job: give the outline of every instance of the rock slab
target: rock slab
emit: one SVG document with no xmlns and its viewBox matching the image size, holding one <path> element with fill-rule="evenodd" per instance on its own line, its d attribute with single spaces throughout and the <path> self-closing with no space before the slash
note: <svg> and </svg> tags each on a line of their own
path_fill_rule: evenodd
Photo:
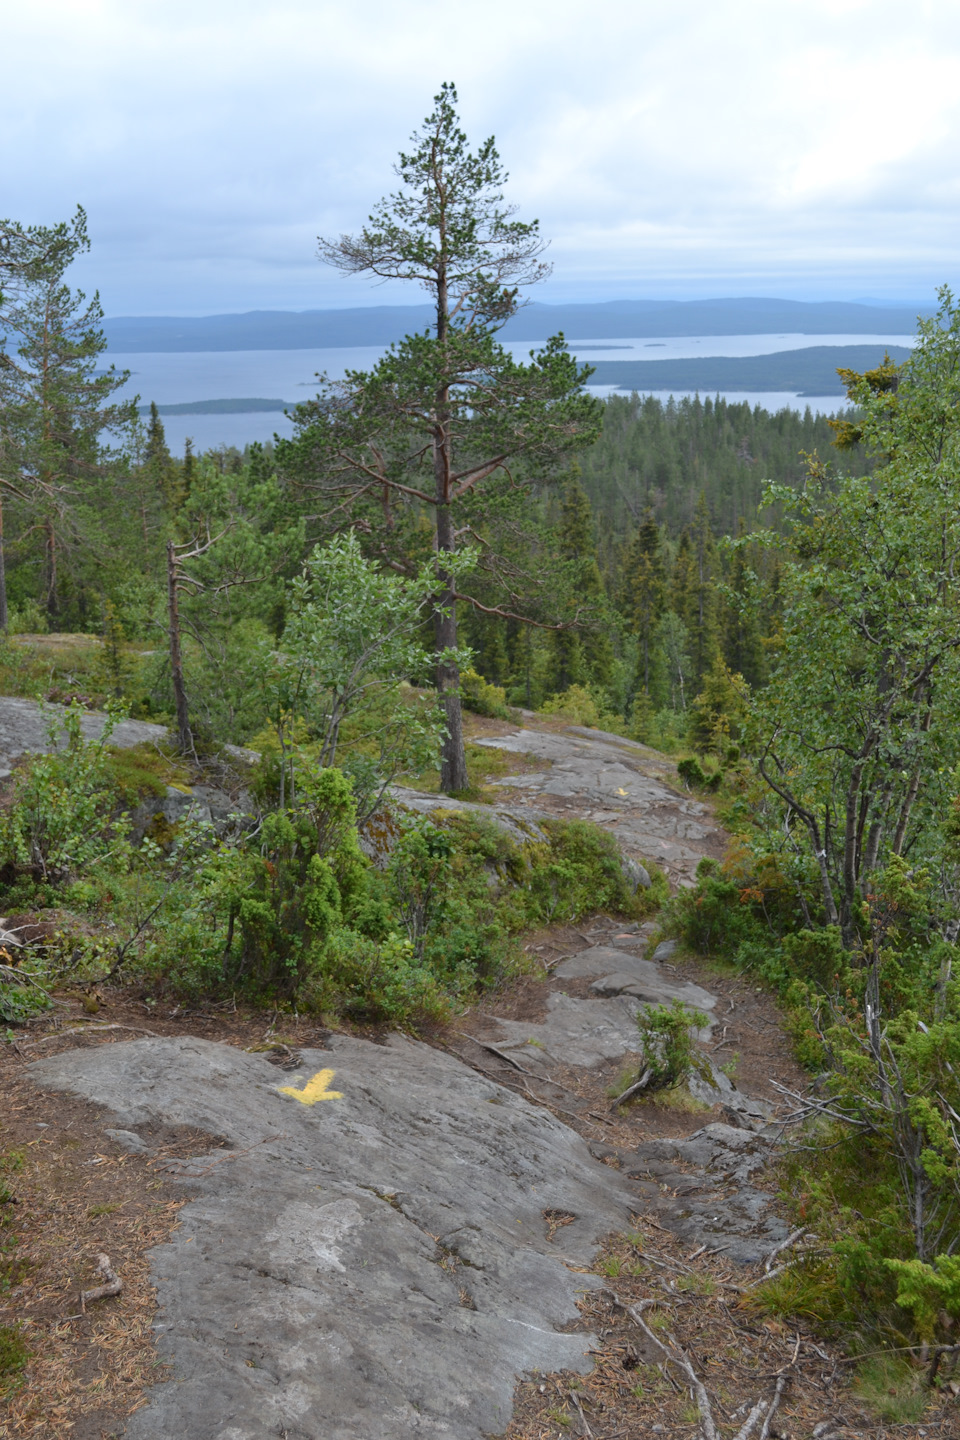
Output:
<svg viewBox="0 0 960 1440">
<path fill-rule="evenodd" d="M 262 1057 L 195 1038 L 142 1040 L 60 1055 L 30 1067 L 39 1086 L 75 1092 L 105 1109 L 104 1123 L 125 1150 L 160 1126 L 195 1126 L 228 1145 L 180 1165 L 193 1198 L 175 1235 L 151 1255 L 159 1302 L 159 1348 L 173 1369 L 127 1425 L 127 1440 L 257 1440 L 274 1433 L 298 1440 L 405 1440 L 424 1436 L 474 1440 L 506 1428 L 516 1379 L 534 1369 L 588 1371 L 593 1336 L 560 1331 L 577 1318 L 576 1295 L 601 1281 L 584 1273 L 605 1233 L 627 1227 L 633 1194 L 629 1180 L 597 1162 L 574 1131 L 443 1053 L 396 1035 L 384 1046 L 338 1034 L 324 1051 L 304 1051 L 299 1073 L 281 1074 Z M 557 1211 L 577 1217 L 557 1231 L 547 1217 Z"/>
</svg>

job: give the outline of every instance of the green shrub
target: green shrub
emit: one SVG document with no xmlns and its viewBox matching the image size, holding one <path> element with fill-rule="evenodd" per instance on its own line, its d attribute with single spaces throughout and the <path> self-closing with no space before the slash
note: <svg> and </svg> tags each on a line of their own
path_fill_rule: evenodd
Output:
<svg viewBox="0 0 960 1440">
<path fill-rule="evenodd" d="M 896 1277 L 898 1284 L 896 1303 L 903 1309 L 911 1312 L 918 1335 L 926 1342 L 935 1340 L 938 1328 L 949 1331 L 960 1316 L 960 1256 L 941 1254 L 930 1265 L 918 1259 L 908 1260 L 886 1260 L 886 1266 Z"/>
<path fill-rule="evenodd" d="M 6 1025 L 21 1025 L 50 1009 L 53 1003 L 49 996 L 39 984 L 19 983 L 15 980 L 0 978 L 0 1018 Z"/>
<path fill-rule="evenodd" d="M 638 1013 L 637 1022 L 644 1059 L 642 1065 L 652 1073 L 646 1089 L 655 1090 L 679 1084 L 687 1078 L 692 1068 L 695 1041 L 691 1030 L 708 1024 L 707 1016 L 675 999 L 669 1007 L 644 1005 Z"/>
<path fill-rule="evenodd" d="M 561 694 L 552 696 L 541 705 L 540 710 L 541 714 L 556 715 L 576 725 L 595 728 L 600 725 L 601 713 L 596 701 L 590 691 L 579 685 L 574 684 Z"/>
<path fill-rule="evenodd" d="M 417 958 L 412 943 L 406 938 L 393 933 L 380 943 L 344 928 L 333 934 L 302 992 L 302 1000 L 327 1014 L 341 1014 L 356 1021 L 400 1024 L 424 1018 L 438 1020 L 448 1017 L 450 1004 L 449 995 L 428 966 Z"/>
<path fill-rule="evenodd" d="M 697 889 L 679 891 L 665 907 L 663 925 L 665 932 L 679 936 L 692 948 L 702 954 L 731 958 L 746 941 L 769 943 L 769 932 L 757 908 L 757 892 L 715 874 L 700 875 Z"/>
<path fill-rule="evenodd" d="M 52 719 L 47 732 L 53 745 L 63 744 L 63 748 L 31 757 L 26 769 L 17 777 L 12 808 L 0 820 L 0 851 L 15 867 L 32 872 L 39 879 L 57 883 L 89 867 L 126 868 L 129 860 L 128 823 L 112 818 L 117 796 L 111 781 L 106 744 L 115 722 L 109 717 L 99 740 L 85 741 L 81 726 L 82 707 L 72 703 L 59 719 Z"/>
<path fill-rule="evenodd" d="M 473 669 L 467 669 L 460 672 L 460 696 L 464 708 L 478 715 L 506 720 L 511 719 L 511 712 L 506 702 L 506 693 L 504 688 L 488 682 Z"/>
<path fill-rule="evenodd" d="M 339 928 L 353 899 L 365 890 L 366 863 L 358 847 L 354 803 L 349 780 L 339 770 L 303 766 L 299 773 L 299 793 L 295 808 L 269 813 L 262 823 L 257 851 L 247 847 L 221 878 L 230 903 L 230 924 L 224 956 L 224 977 L 261 998 L 293 998 L 322 962 L 325 947 Z M 234 930 L 239 929 L 239 949 L 233 953 Z"/>
<path fill-rule="evenodd" d="M 622 870 L 619 846 L 611 834 L 588 822 L 546 819 L 539 823 L 548 836 L 548 846 L 532 845 L 527 847 L 530 871 L 524 887 L 528 923 L 564 923 L 598 910 L 627 915 L 643 914 L 648 903 L 643 895 L 634 896 Z"/>
<path fill-rule="evenodd" d="M 678 762 L 677 767 L 678 777 L 692 788 L 704 787 L 707 778 L 700 764 L 699 760 L 695 757 L 685 757 Z"/>
</svg>

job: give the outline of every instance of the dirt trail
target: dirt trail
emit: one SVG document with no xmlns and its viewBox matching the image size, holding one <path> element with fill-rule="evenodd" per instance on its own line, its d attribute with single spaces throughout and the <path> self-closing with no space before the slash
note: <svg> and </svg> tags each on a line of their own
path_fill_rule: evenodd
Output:
<svg viewBox="0 0 960 1440">
<path fill-rule="evenodd" d="M 590 928 L 531 938 L 545 968 L 542 982 L 527 980 L 425 1043 L 397 1034 L 374 1040 L 288 1028 L 286 1055 L 250 1053 L 251 1036 L 211 1024 L 163 1019 L 165 1033 L 134 1037 L 119 1031 L 52 1042 L 26 1070 L 55 1143 L 57 1095 L 85 1099 L 102 1162 L 161 1177 L 171 1164 L 178 1194 L 187 1197 L 178 1228 L 149 1255 L 158 1304 L 153 1328 L 167 1375 L 117 1433 L 138 1440 L 176 1435 L 185 1440 L 400 1440 L 426 1436 L 470 1440 L 504 1432 L 513 1414 L 516 1385 L 535 1375 L 589 1376 L 601 1347 L 609 1273 L 593 1269 L 606 1238 L 630 1231 L 641 1214 L 667 1244 L 721 1255 L 726 1275 L 754 1270 L 789 1233 L 761 1175 L 777 1134 L 769 1075 L 794 1078 L 772 1006 L 743 983 L 678 968 L 667 945 L 649 957 L 651 927 L 621 927 L 601 916 Z M 635 861 L 657 860 L 677 884 L 690 883 L 700 856 L 718 854 L 724 840 L 707 807 L 682 793 L 665 758 L 611 735 L 526 729 L 487 738 L 486 743 L 548 762 L 542 770 L 505 778 L 502 802 L 484 811 L 527 826 L 548 812 L 582 816 L 610 827 Z M 681 997 L 707 1015 L 692 1091 L 700 1111 L 612 1110 L 607 1090 L 637 1055 L 637 1009 Z M 731 1025 L 748 1042 L 763 1020 L 767 1038 L 748 1048 L 750 1089 L 738 1089 L 723 1068 Z M 580 1416 L 569 1422 L 599 1440 L 647 1433 Z M 169 1136 L 209 1136 L 171 1161 Z M 76 1435 L 102 1435 L 93 1412 Z M 516 1413 L 535 1414 L 542 1386 Z M 449 802 L 421 795 L 419 809 Z"/>
</svg>

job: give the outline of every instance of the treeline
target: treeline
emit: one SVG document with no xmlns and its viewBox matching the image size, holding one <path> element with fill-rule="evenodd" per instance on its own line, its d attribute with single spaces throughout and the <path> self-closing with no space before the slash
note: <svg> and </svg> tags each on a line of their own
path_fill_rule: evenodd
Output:
<svg viewBox="0 0 960 1440">
<path fill-rule="evenodd" d="M 834 435 L 826 418 L 707 399 L 664 403 L 634 396 L 605 402 L 600 437 L 567 469 L 532 486 L 523 516 L 493 508 L 476 531 L 484 544 L 470 602 L 458 603 L 462 641 L 473 651 L 472 669 L 502 696 L 464 682 L 469 704 L 567 708 L 670 747 L 687 736 L 690 704 L 719 660 L 755 690 L 766 683 L 778 631 L 779 560 L 747 537 L 761 518 L 779 527 L 782 505 L 760 512 L 763 480 L 802 487 L 810 453 L 830 455 Z M 29 397 L 21 398 L 17 476 L 12 475 L 13 444 L 5 448 L 5 588 L 13 631 L 90 631 L 157 648 L 125 697 L 141 717 L 173 715 L 175 707 L 167 648 L 169 544 L 183 555 L 211 540 L 210 549 L 185 566 L 182 601 L 186 678 L 199 722 L 220 740 L 246 741 L 265 725 L 245 658 L 279 638 L 285 625 L 284 590 L 316 544 L 353 525 L 369 557 L 383 559 L 380 502 L 367 512 L 312 505 L 287 457 L 268 446 L 171 455 L 156 406 L 147 417 L 94 404 L 119 377 L 104 377 L 95 311 L 60 285 L 62 306 L 85 319 L 80 342 L 58 351 L 59 372 L 33 400 L 38 419 L 81 398 L 92 417 L 86 430 L 62 423 L 60 449 L 30 455 Z M 420 564 L 428 547 L 424 507 L 394 503 L 387 519 L 394 566 Z M 858 446 L 842 457 L 848 474 L 868 469 Z M 516 615 L 500 615 L 505 570 Z"/>
</svg>

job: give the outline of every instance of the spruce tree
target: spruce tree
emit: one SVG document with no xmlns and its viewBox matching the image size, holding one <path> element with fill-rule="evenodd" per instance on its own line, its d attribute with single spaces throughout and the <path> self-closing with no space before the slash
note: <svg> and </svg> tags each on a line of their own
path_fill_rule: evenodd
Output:
<svg viewBox="0 0 960 1440">
<path fill-rule="evenodd" d="M 593 618 L 553 631 L 551 635 L 551 670 L 550 687 L 556 693 L 562 693 L 572 684 L 594 683 L 603 687 L 609 683 L 613 661 L 613 652 L 609 637 L 597 612 L 602 606 L 604 589 L 597 560 L 592 513 L 589 500 L 576 477 L 566 487 L 560 506 L 560 521 L 556 534 L 558 557 L 565 563 L 565 574 L 557 579 L 563 587 L 568 614 L 581 618 L 585 609 L 594 612 Z"/>
<path fill-rule="evenodd" d="M 151 401 L 148 424 L 144 465 L 149 478 L 168 511 L 172 512 L 176 510 L 179 498 L 177 468 L 166 443 L 164 427 L 156 403 Z"/>
<path fill-rule="evenodd" d="M 718 567 L 717 554 L 706 496 L 702 491 L 697 504 L 691 529 L 692 590 L 688 600 L 686 621 L 690 634 L 695 683 L 700 686 L 717 653 L 717 579 Z"/>
<path fill-rule="evenodd" d="M 741 520 L 738 543 L 733 550 L 723 608 L 723 648 L 726 661 L 731 671 L 742 675 L 752 689 L 765 683 L 767 670 L 758 615 L 758 581 L 749 563 L 745 540 L 745 526 Z"/>
<path fill-rule="evenodd" d="M 652 511 L 648 510 L 629 547 L 624 568 L 623 609 L 633 630 L 638 637 L 640 649 L 637 680 L 644 692 L 649 695 L 652 651 L 656 627 L 664 608 L 666 588 L 661 536 Z"/>
</svg>

